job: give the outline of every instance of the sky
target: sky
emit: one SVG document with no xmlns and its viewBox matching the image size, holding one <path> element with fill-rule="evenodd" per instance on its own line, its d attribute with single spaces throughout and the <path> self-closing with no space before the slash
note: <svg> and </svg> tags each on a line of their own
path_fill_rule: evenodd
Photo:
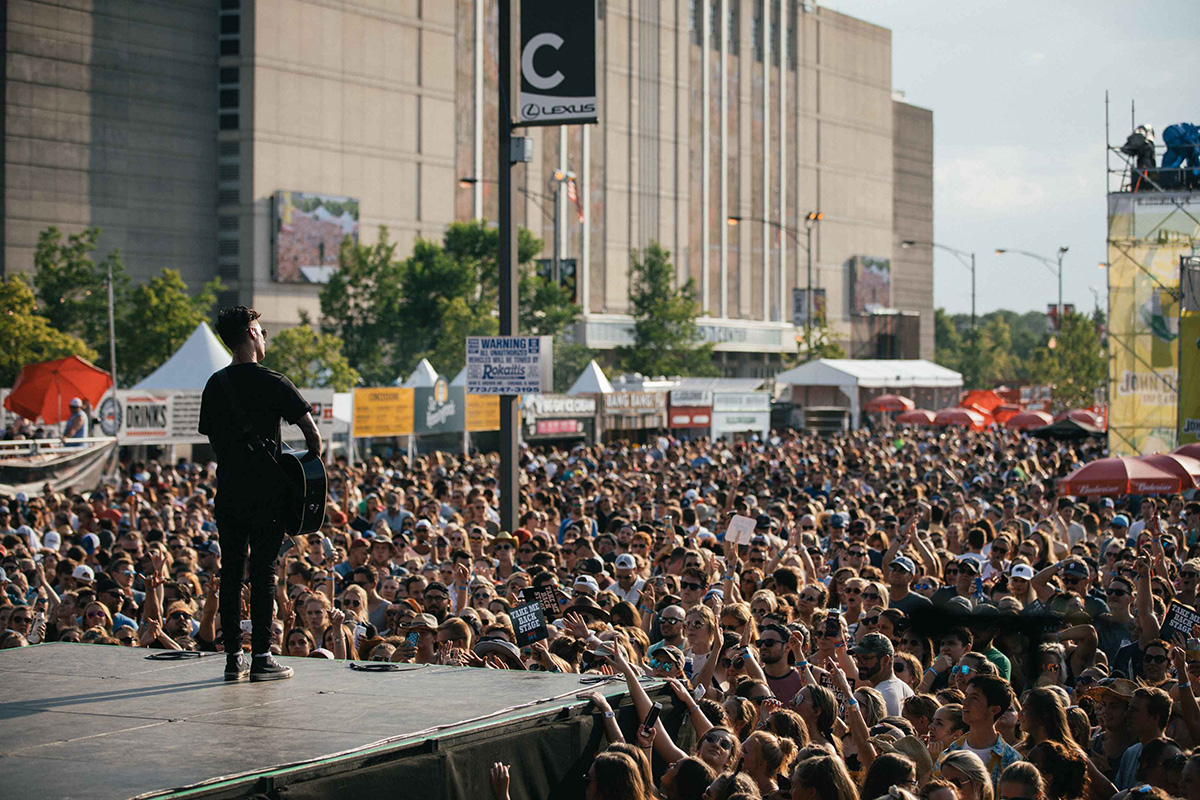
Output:
<svg viewBox="0 0 1200 800">
<path fill-rule="evenodd" d="M 994 254 L 996 248 L 1023 249 L 1051 258 L 1065 245 L 1063 302 L 1091 311 L 1097 291 L 1102 308 L 1106 305 L 1106 274 L 1098 265 L 1106 259 L 1105 90 L 1110 94 L 1110 143 L 1119 146 L 1130 132 L 1130 101 L 1135 101 L 1137 122 L 1152 124 L 1158 133 L 1172 123 L 1200 121 L 1200 0 L 1160 0 L 1144 5 L 1108 0 L 820 0 L 819 5 L 892 29 L 893 88 L 904 92 L 906 102 L 934 110 L 935 242 L 976 253 L 978 314 L 1002 308 L 1026 313 L 1057 302 L 1056 270 L 1024 256 Z M 935 305 L 956 314 L 970 312 L 970 271 L 950 254 L 935 250 Z"/>
</svg>

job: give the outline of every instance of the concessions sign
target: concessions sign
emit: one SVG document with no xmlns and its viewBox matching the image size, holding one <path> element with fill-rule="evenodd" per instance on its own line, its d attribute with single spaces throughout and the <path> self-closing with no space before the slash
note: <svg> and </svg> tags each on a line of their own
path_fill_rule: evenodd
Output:
<svg viewBox="0 0 1200 800">
<path fill-rule="evenodd" d="M 383 387 L 379 388 L 357 388 L 353 390 L 353 411 L 352 434 L 354 438 L 411 435 L 414 431 L 414 388 Z"/>
<path fill-rule="evenodd" d="M 678 389 L 670 392 L 670 405 L 668 420 L 670 428 L 690 428 L 705 429 L 710 427 L 712 423 L 712 415 L 713 393 L 709 390 L 698 390 Z"/>
<path fill-rule="evenodd" d="M 520 16 L 520 93 L 517 126 L 597 123 L 596 60 L 596 19 L 595 0 L 522 0 Z"/>
</svg>

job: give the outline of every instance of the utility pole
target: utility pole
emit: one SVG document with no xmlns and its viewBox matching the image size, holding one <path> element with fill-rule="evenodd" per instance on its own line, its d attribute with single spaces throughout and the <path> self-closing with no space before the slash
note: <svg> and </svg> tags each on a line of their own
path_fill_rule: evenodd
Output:
<svg viewBox="0 0 1200 800">
<path fill-rule="evenodd" d="M 952 254 L 971 271 L 971 328 L 973 332 L 977 328 L 976 306 L 976 254 L 938 243 L 929 241 L 902 240 L 901 247 L 906 249 L 917 246 L 922 246 L 944 250 Z"/>
<path fill-rule="evenodd" d="M 512 79 L 512 47 L 513 41 L 512 8 L 510 0 L 501 0 L 498 4 L 498 114 L 499 252 L 498 257 L 499 279 L 499 332 L 501 336 L 516 336 L 517 330 L 519 297 L 516 271 L 518 238 L 514 227 L 515 185 L 512 176 L 512 97 L 518 88 Z M 499 507 L 502 530 L 513 531 L 517 526 L 519 493 L 517 396 L 500 394 L 500 464 Z"/>
<path fill-rule="evenodd" d="M 1020 254 L 1034 259 L 1046 265 L 1052 272 L 1056 272 L 1058 291 L 1057 308 L 1058 326 L 1060 331 L 1062 326 L 1064 309 L 1063 296 L 1063 257 L 1070 249 L 1066 246 L 1062 246 L 1058 249 L 1056 261 L 1052 259 L 1024 250 L 997 248 L 994 252 L 999 255 L 1004 254 Z"/>
<path fill-rule="evenodd" d="M 115 332 L 114 309 L 114 295 L 112 263 L 111 257 L 107 262 L 107 291 L 110 363 L 112 383 L 111 388 L 112 397 L 115 409 L 117 386 L 117 373 L 115 355 Z"/>
</svg>

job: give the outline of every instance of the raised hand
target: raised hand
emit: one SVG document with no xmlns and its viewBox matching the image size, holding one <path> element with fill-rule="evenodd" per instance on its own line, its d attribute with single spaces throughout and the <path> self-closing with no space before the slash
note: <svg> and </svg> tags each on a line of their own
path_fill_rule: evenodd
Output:
<svg viewBox="0 0 1200 800">
<path fill-rule="evenodd" d="M 576 695 L 577 699 L 588 700 L 601 712 L 607 712 L 612 710 L 610 705 L 605 697 L 597 691 L 590 691 Z"/>
<path fill-rule="evenodd" d="M 583 639 L 587 639 L 591 634 L 586 622 L 580 614 L 574 613 L 569 613 L 564 616 L 564 621 L 570 633 L 577 638 Z"/>
<path fill-rule="evenodd" d="M 491 768 L 490 773 L 490 781 L 495 800 L 507 800 L 509 793 L 510 777 L 509 766 L 500 762 L 495 762 Z"/>
</svg>

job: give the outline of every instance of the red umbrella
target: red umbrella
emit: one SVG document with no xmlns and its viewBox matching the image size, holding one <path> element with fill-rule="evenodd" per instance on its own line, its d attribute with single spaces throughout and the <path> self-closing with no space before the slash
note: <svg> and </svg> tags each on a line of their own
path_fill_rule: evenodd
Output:
<svg viewBox="0 0 1200 800">
<path fill-rule="evenodd" d="M 933 421 L 933 425 L 944 426 L 953 426 L 964 427 L 978 431 L 986 427 L 988 421 L 983 414 L 973 409 L 961 408 L 948 408 L 938 412 Z"/>
<path fill-rule="evenodd" d="M 916 404 L 910 399 L 900 395 L 886 394 L 872 399 L 865 404 L 865 411 L 870 413 L 881 412 L 904 412 L 913 410 Z"/>
<path fill-rule="evenodd" d="M 1058 492 L 1065 495 L 1088 496 L 1173 493 L 1181 490 L 1183 483 L 1181 477 L 1136 457 L 1108 457 L 1085 464 L 1058 482 Z"/>
<path fill-rule="evenodd" d="M 996 407 L 992 412 L 997 423 L 1003 424 L 1013 417 L 1025 411 L 1019 404 L 1004 403 Z"/>
<path fill-rule="evenodd" d="M 1043 427 L 1052 423 L 1053 419 L 1050 414 L 1040 411 L 1025 411 L 1010 417 L 1007 421 L 1003 423 L 1005 428 L 1009 430 L 1024 430 Z"/>
<path fill-rule="evenodd" d="M 9 395 L 5 398 L 4 407 L 28 420 L 42 419 L 46 424 L 55 424 L 70 416 L 69 402 L 77 397 L 96 406 L 113 383 L 109 374 L 76 355 L 65 358 L 23 367 Z"/>
<path fill-rule="evenodd" d="M 923 409 L 916 409 L 899 414 L 896 419 L 896 423 L 924 426 L 928 426 L 933 424 L 935 416 L 934 412 Z"/>
<path fill-rule="evenodd" d="M 1181 455 L 1188 456 L 1192 458 L 1200 459 L 1200 442 L 1182 445 L 1171 452 L 1176 455 Z"/>
<path fill-rule="evenodd" d="M 1060 421 L 1067 418 L 1099 428 L 1103 430 L 1105 426 L 1099 414 L 1087 409 L 1074 409 L 1062 413 L 1057 416 L 1054 421 Z"/>
<path fill-rule="evenodd" d="M 1200 485 L 1200 459 L 1178 453 L 1171 453 L 1165 454 L 1159 453 L 1140 457 L 1140 460 L 1172 474 L 1179 476 L 1183 484 L 1183 489 L 1194 488 Z"/>
</svg>

